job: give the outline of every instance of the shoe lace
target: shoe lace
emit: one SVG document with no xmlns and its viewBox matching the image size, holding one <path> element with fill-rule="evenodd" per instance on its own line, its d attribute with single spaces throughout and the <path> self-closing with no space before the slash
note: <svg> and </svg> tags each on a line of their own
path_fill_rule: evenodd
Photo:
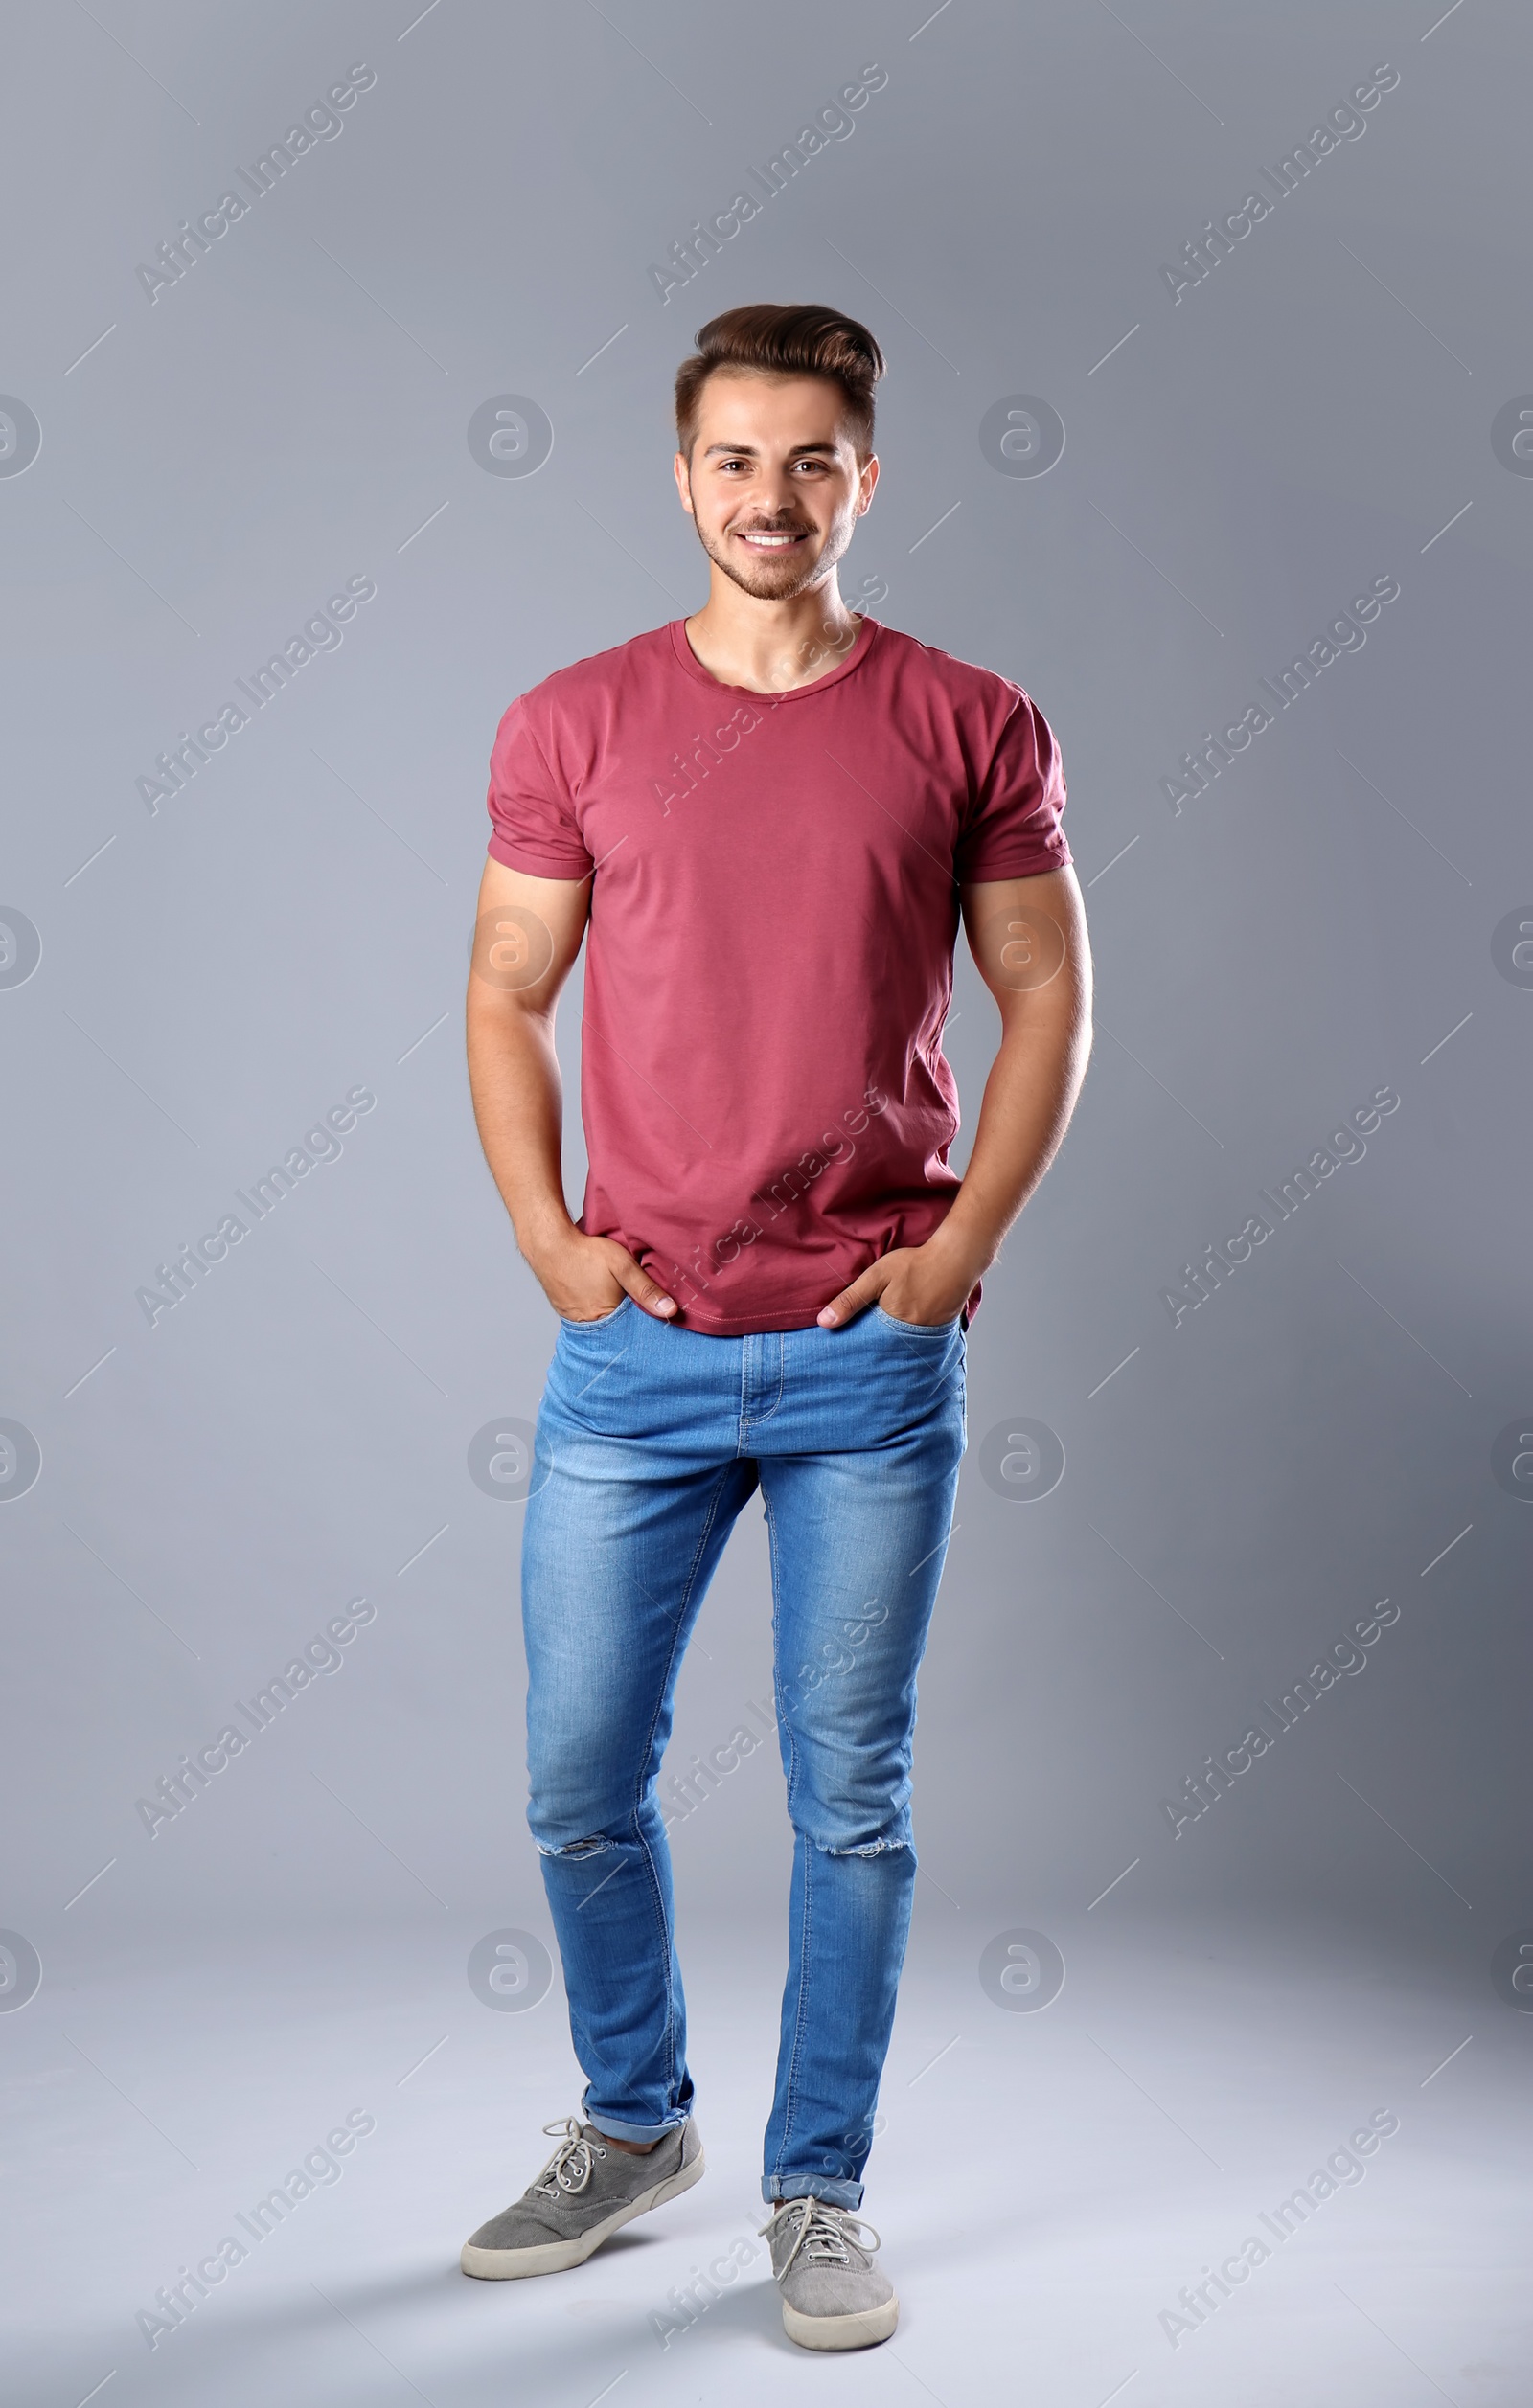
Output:
<svg viewBox="0 0 1533 2408">
<path fill-rule="evenodd" d="M 781 2265 L 775 2269 L 775 2278 L 780 2283 L 800 2255 L 808 2264 L 849 2266 L 853 2249 L 866 2257 L 882 2245 L 878 2232 L 850 2211 L 840 2209 L 811 2197 L 782 2202 L 760 2234 L 774 2240 L 797 2225 L 794 2238 Z"/>
<path fill-rule="evenodd" d="M 579 2118 L 567 2117 L 544 2124 L 544 2134 L 560 2138 L 560 2145 L 532 2187 L 534 2192 L 553 2200 L 561 2192 L 569 2196 L 581 2192 L 589 2183 L 594 2168 L 594 2158 L 607 2154 L 604 2147 L 585 2137 Z"/>
</svg>

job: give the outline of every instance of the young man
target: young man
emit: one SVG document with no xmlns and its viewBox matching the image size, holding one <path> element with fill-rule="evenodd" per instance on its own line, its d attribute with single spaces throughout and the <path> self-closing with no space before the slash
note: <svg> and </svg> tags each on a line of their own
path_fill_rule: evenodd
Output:
<svg viewBox="0 0 1533 2408">
<path fill-rule="evenodd" d="M 867 329 L 827 307 L 759 305 L 715 318 L 677 375 L 675 483 L 711 564 L 703 609 L 551 676 L 506 712 L 492 757 L 491 835 L 468 1003 L 470 1074 L 480 1134 L 519 1246 L 561 1321 L 540 1413 L 523 1554 L 531 1807 L 586 2091 L 541 2176 L 464 2247 L 466 2273 L 506 2279 L 578 2264 L 621 2225 L 701 2177 L 658 1779 L 682 1652 L 732 1522 L 759 1487 L 771 1538 L 777 1724 L 794 1839 L 788 1974 L 763 2187 L 787 2332 L 813 2350 L 860 2348 L 892 2334 L 899 2307 L 858 2208 L 916 1876 L 908 1804 L 916 1687 L 964 1449 L 965 1331 L 999 1243 L 1063 1140 L 1088 1052 L 1089 968 L 1081 901 L 1059 822 L 1065 788 L 1051 730 L 1018 686 L 847 611 L 836 570 L 876 490 L 872 392 L 884 361 Z M 949 1167 L 958 1098 L 941 1045 L 959 913 L 1002 1024 L 967 1173 Z M 590 1170 L 578 1223 L 562 1195 L 555 1004 L 588 927 L 581 1094 Z"/>
</svg>

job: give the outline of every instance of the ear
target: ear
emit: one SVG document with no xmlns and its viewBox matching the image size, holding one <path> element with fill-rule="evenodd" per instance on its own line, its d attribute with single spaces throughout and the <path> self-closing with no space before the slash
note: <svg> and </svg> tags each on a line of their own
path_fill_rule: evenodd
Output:
<svg viewBox="0 0 1533 2408">
<path fill-rule="evenodd" d="M 674 471 L 678 492 L 683 509 L 690 514 L 695 514 L 690 490 L 690 471 L 685 455 L 678 450 L 674 457 Z"/>
</svg>

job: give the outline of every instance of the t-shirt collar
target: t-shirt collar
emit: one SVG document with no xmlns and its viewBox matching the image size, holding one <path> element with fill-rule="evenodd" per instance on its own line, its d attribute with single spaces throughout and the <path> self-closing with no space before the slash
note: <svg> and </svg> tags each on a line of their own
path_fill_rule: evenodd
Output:
<svg viewBox="0 0 1533 2408">
<path fill-rule="evenodd" d="M 721 693 L 732 693 L 764 701 L 789 702 L 818 693 L 855 672 L 868 655 L 880 630 L 880 624 L 864 611 L 854 646 L 843 660 L 806 684 L 770 693 L 755 689 L 731 685 L 711 675 L 697 658 L 687 635 L 685 619 L 669 623 L 669 631 L 677 664 L 691 678 Z"/>
</svg>

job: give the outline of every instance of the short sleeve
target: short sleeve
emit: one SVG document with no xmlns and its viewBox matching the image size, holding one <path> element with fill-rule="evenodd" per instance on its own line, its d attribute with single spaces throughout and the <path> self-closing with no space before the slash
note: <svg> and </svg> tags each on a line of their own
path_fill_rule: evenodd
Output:
<svg viewBox="0 0 1533 2408">
<path fill-rule="evenodd" d="M 1068 865 L 1072 856 L 1059 821 L 1067 794 L 1058 745 L 1044 716 L 1021 689 L 1013 689 L 1014 703 L 1002 726 L 987 770 L 966 819 L 955 852 L 955 873 L 960 885 L 1038 875 Z"/>
<path fill-rule="evenodd" d="M 491 856 L 504 865 L 537 876 L 578 881 L 591 875 L 594 865 L 583 840 L 567 791 L 555 774 L 532 728 L 525 695 L 510 707 L 500 723 L 492 755 L 488 807 L 492 826 L 488 850 Z"/>
</svg>

